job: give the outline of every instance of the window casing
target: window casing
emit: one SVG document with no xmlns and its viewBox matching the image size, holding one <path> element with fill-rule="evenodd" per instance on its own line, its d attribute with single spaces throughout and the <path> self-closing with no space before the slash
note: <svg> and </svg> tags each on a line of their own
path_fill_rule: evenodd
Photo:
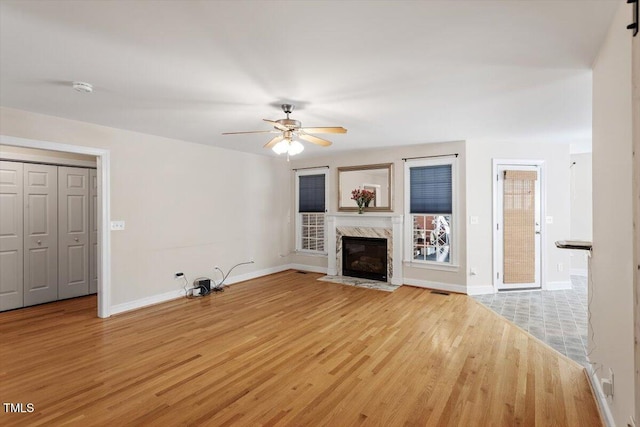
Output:
<svg viewBox="0 0 640 427">
<path fill-rule="evenodd" d="M 413 263 L 427 267 L 440 268 L 457 267 L 457 215 L 457 158 L 453 157 L 448 158 L 426 159 L 407 161 L 405 167 L 405 262 Z"/>
<path fill-rule="evenodd" d="M 311 170 L 296 171 L 296 251 L 320 254 L 326 254 L 326 228 L 325 221 L 328 191 L 328 178 L 327 169 L 311 169 Z"/>
</svg>

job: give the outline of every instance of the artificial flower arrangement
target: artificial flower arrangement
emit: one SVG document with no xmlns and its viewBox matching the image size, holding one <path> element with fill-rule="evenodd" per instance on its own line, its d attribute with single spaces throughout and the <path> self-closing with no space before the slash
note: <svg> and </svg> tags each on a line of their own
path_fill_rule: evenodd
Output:
<svg viewBox="0 0 640 427">
<path fill-rule="evenodd" d="M 363 213 L 364 208 L 369 206 L 370 202 L 375 198 L 375 193 L 371 191 L 362 189 L 356 189 L 351 192 L 351 199 L 356 201 L 358 208 L 358 213 Z"/>
</svg>

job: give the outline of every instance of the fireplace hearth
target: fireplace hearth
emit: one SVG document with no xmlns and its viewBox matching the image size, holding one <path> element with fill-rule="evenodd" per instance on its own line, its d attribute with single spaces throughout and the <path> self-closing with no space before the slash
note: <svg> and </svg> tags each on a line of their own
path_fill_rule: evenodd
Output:
<svg viewBox="0 0 640 427">
<path fill-rule="evenodd" d="M 387 239 L 381 238 L 342 236 L 342 276 L 356 277 L 375 280 L 387 281 Z"/>
</svg>

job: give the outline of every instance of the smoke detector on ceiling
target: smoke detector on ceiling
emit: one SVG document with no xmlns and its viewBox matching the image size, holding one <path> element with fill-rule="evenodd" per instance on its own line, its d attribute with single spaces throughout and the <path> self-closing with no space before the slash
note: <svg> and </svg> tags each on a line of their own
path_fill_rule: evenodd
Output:
<svg viewBox="0 0 640 427">
<path fill-rule="evenodd" d="M 92 93 L 93 89 L 93 86 L 89 83 L 77 81 L 74 81 L 72 85 L 73 89 L 79 92 L 86 93 Z"/>
</svg>

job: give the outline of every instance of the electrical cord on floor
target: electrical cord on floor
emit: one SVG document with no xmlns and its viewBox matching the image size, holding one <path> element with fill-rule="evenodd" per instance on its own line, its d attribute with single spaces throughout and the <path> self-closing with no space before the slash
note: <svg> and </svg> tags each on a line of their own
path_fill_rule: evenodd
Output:
<svg viewBox="0 0 640 427">
<path fill-rule="evenodd" d="M 189 282 L 185 275 L 182 275 L 183 279 L 185 283 L 183 287 L 184 291 L 185 291 L 185 295 L 187 299 L 194 299 L 199 298 L 193 294 L 193 292 L 196 288 L 193 287 L 189 288 L 186 287 L 189 285 Z"/>
<path fill-rule="evenodd" d="M 217 270 L 220 274 L 222 278 L 219 283 L 216 283 L 214 279 L 210 279 L 205 277 L 196 278 L 195 282 L 202 280 L 209 280 L 213 284 L 208 291 L 209 292 L 203 293 L 204 288 L 196 286 L 196 287 L 187 288 L 189 282 L 185 275 L 182 276 L 185 282 L 184 289 L 186 298 L 191 299 L 195 299 L 212 294 L 212 293 L 225 292 L 225 287 L 229 286 L 224 284 L 226 280 L 232 271 L 237 267 L 241 265 L 249 264 L 253 264 L 254 260 L 246 262 L 239 263 L 235 265 L 225 274 L 218 266 L 214 267 L 214 270 Z M 197 289 L 201 289 L 201 293 L 195 296 L 193 292 Z"/>
<path fill-rule="evenodd" d="M 214 281 L 215 286 L 213 288 L 212 286 L 212 291 L 218 292 L 223 291 L 225 286 L 224 283 L 231 272 L 237 267 L 241 265 L 252 264 L 255 262 L 253 260 L 251 261 L 239 263 L 235 265 L 225 274 L 218 266 L 214 267 L 214 271 L 215 270 L 219 271 L 222 277 L 222 279 L 219 284 L 218 282 L 216 285 Z"/>
</svg>

